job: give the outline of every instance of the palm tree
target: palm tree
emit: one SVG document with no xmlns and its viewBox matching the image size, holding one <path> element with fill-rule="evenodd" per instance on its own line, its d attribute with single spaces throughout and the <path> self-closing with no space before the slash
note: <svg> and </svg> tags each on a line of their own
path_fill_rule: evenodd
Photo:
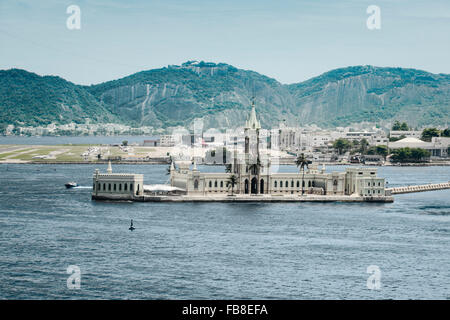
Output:
<svg viewBox="0 0 450 320">
<path fill-rule="evenodd" d="M 225 172 L 227 173 L 231 173 L 232 167 L 232 165 L 230 164 L 226 164 L 225 168 Z"/>
<path fill-rule="evenodd" d="M 302 196 L 304 193 L 304 187 L 303 189 L 304 181 L 305 167 L 307 168 L 309 163 L 310 163 L 306 158 L 303 152 L 302 154 L 298 155 L 295 162 L 297 167 L 299 167 L 300 171 L 304 172 L 303 173 L 302 176 Z"/>
<path fill-rule="evenodd" d="M 234 174 L 229 177 L 229 186 L 231 186 L 232 192 L 232 196 L 234 193 L 234 187 L 237 183 L 237 179 L 236 174 L 235 176 Z"/>
</svg>

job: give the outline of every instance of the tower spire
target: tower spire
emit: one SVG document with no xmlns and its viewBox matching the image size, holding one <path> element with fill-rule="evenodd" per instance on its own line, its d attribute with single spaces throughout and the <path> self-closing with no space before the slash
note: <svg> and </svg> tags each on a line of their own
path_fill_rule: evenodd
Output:
<svg viewBox="0 0 450 320">
<path fill-rule="evenodd" d="M 261 127 L 256 115 L 255 99 L 256 98 L 252 97 L 252 108 L 248 119 L 246 123 L 246 128 L 253 129 L 260 129 Z"/>
</svg>

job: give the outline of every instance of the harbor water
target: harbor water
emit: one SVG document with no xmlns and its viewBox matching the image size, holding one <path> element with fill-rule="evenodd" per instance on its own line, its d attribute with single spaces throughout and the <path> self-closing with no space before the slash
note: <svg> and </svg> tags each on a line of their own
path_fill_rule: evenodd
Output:
<svg viewBox="0 0 450 320">
<path fill-rule="evenodd" d="M 107 165 L 71 165 L 1 164 L 0 172 L 0 299 L 344 299 L 450 299 L 450 190 L 396 195 L 394 203 L 381 204 L 367 203 L 122 203 L 90 201 L 92 174 L 95 168 L 105 171 Z M 387 179 L 389 187 L 450 181 L 450 167 L 381 167 L 378 174 Z M 146 184 L 167 183 L 166 165 L 113 165 L 114 172 L 144 173 Z M 381 272 L 378 290 L 368 289 L 368 266 L 376 266 Z M 80 288 L 71 289 L 67 284 L 69 266 L 77 266 L 80 271 Z M 65 189 L 64 183 L 75 180 L 80 187 Z M 342 171 L 344 166 L 328 167 L 327 171 Z M 224 170 L 216 167 L 199 167 L 205 171 Z M 136 230 L 128 230 L 132 218 Z M 289 171 L 297 168 L 286 166 L 279 169 Z"/>
</svg>

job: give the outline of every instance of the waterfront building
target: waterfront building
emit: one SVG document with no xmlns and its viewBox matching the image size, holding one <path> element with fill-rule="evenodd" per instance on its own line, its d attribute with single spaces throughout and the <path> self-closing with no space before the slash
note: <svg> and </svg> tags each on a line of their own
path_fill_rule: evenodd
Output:
<svg viewBox="0 0 450 320">
<path fill-rule="evenodd" d="M 418 148 L 427 150 L 431 153 L 431 158 L 442 158 L 449 157 L 450 138 L 446 137 L 432 137 L 432 140 L 429 142 L 423 141 L 419 139 L 410 137 L 393 142 L 389 142 L 389 148 L 392 149 L 407 148 L 405 147 L 412 148 Z"/>
<path fill-rule="evenodd" d="M 170 166 L 170 176 L 171 186 L 184 190 L 189 195 L 203 195 L 236 194 L 261 195 L 268 194 L 272 195 L 303 194 L 340 195 L 350 195 L 355 194 L 360 196 L 379 197 L 385 196 L 385 185 L 384 178 L 377 177 L 377 170 L 373 168 L 350 168 L 343 172 L 326 173 L 324 166 L 319 170 L 316 164 L 311 164 L 305 172 L 283 173 L 273 171 L 270 153 L 262 145 L 260 135 L 261 125 L 257 118 L 255 105 L 253 101 L 251 111 L 244 128 L 244 149 L 229 150 L 228 172 L 216 173 L 198 171 L 195 160 L 191 169 L 191 161 L 178 161 Z M 236 182 L 232 186 L 232 180 Z"/>
<path fill-rule="evenodd" d="M 402 130 L 391 130 L 390 133 L 390 138 L 402 138 L 400 137 L 409 138 L 415 138 L 420 139 L 420 138 L 422 134 L 422 130 L 400 131 Z"/>
<path fill-rule="evenodd" d="M 101 174 L 97 168 L 93 176 L 93 185 L 92 198 L 97 199 L 127 200 L 133 200 L 144 195 L 144 191 L 143 174 L 119 173 L 113 173 L 112 171 L 111 162 L 109 162 L 107 172 Z"/>
</svg>

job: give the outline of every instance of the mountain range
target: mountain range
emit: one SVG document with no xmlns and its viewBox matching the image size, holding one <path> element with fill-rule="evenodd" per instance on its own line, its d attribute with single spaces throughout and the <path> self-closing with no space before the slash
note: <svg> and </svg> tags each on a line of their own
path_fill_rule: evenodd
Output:
<svg viewBox="0 0 450 320">
<path fill-rule="evenodd" d="M 262 127 L 273 127 L 283 121 L 289 125 L 315 124 L 322 127 L 343 126 L 361 122 L 386 123 L 395 120 L 405 121 L 414 126 L 431 125 L 447 125 L 450 112 L 450 74 L 436 74 L 414 69 L 365 66 L 354 66 L 332 70 L 321 75 L 296 84 L 282 84 L 276 80 L 252 71 L 240 69 L 224 63 L 188 61 L 179 66 L 175 65 L 136 73 L 120 79 L 89 86 L 77 85 L 56 76 L 42 76 L 20 69 L 0 70 L 0 126 L 4 127 L 9 124 L 38 126 L 53 123 L 84 123 L 86 118 L 95 123 L 120 123 L 135 126 L 150 126 L 164 129 L 176 126 L 189 126 L 194 119 L 203 119 L 205 127 L 231 128 L 243 125 L 254 96 Z"/>
</svg>

